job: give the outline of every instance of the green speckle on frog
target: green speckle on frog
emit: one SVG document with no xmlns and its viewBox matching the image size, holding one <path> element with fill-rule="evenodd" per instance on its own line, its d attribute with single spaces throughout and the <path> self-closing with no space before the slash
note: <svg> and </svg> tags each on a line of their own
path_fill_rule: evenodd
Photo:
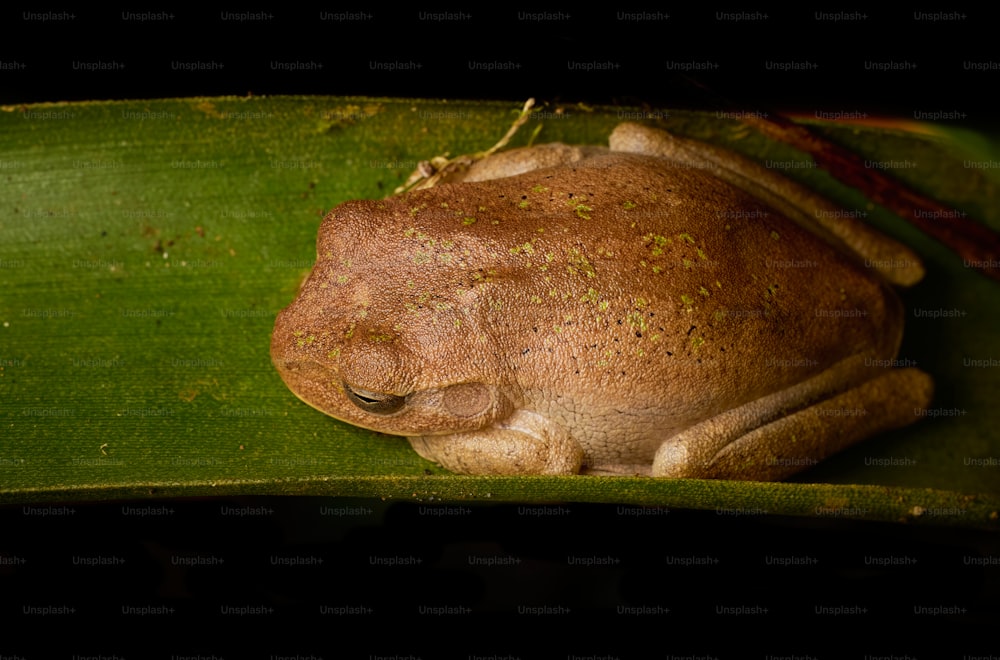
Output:
<svg viewBox="0 0 1000 660">
<path fill-rule="evenodd" d="M 657 476 L 756 479 L 781 479 L 869 436 L 914 422 L 930 400 L 933 382 L 921 370 L 881 367 L 896 356 L 902 336 L 904 310 L 891 284 L 911 285 L 923 275 L 919 260 L 909 250 L 854 220 L 838 219 L 828 203 L 762 168 L 725 153 L 675 140 L 660 131 L 623 123 L 611 136 L 611 149 L 546 145 L 492 155 L 450 183 L 384 200 L 347 202 L 334 209 L 320 226 L 316 265 L 293 303 L 278 315 L 271 343 L 272 360 L 290 389 L 309 405 L 350 424 L 407 437 L 421 455 L 455 472 L 471 474 L 643 474 Z M 874 271 L 865 261 L 896 269 Z"/>
</svg>

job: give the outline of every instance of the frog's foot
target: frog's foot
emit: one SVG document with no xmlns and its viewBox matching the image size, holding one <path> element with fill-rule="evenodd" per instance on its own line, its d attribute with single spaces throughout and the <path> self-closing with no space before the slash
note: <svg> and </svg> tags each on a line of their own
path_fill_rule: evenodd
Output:
<svg viewBox="0 0 1000 660">
<path fill-rule="evenodd" d="M 448 435 L 409 437 L 412 447 L 422 457 L 438 463 L 447 469 L 460 474 L 492 475 L 575 474 L 579 471 L 583 457 L 583 450 L 564 428 L 533 412 L 518 409 L 509 417 L 481 430 Z"/>
<path fill-rule="evenodd" d="M 653 476 L 755 480 L 781 480 L 865 438 L 916 422 L 932 397 L 933 383 L 927 374 L 912 368 L 882 372 L 876 377 L 828 394 L 830 384 L 856 371 L 845 361 L 805 383 L 726 412 L 673 436 L 658 448 L 653 465 Z"/>
</svg>

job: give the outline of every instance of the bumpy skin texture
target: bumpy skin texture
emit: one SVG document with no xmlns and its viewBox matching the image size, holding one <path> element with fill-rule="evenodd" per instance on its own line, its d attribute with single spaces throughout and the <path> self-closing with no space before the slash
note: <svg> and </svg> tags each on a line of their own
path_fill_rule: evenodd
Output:
<svg viewBox="0 0 1000 660">
<path fill-rule="evenodd" d="M 455 471 L 474 474 L 609 473 L 779 479 L 867 435 L 914 421 L 912 409 L 928 404 L 931 381 L 918 370 L 886 371 L 902 337 L 903 307 L 891 287 L 856 256 L 842 251 L 740 190 L 698 169 L 679 168 L 661 157 L 610 152 L 501 179 L 450 184 L 380 201 L 349 201 L 332 210 L 319 229 L 316 264 L 295 301 L 277 317 L 271 347 L 273 361 L 289 388 L 307 404 L 351 424 L 410 438 L 415 450 Z M 846 416 L 844 405 L 865 411 Z"/>
</svg>

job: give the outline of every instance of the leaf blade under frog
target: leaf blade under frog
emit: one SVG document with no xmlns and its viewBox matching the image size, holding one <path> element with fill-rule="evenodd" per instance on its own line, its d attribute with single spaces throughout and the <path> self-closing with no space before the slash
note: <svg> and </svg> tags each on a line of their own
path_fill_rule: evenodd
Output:
<svg viewBox="0 0 1000 660">
<path fill-rule="evenodd" d="M 996 368 L 962 365 L 963 356 L 987 361 L 997 354 L 996 295 L 931 242 L 875 209 L 871 221 L 922 251 L 930 269 L 924 284 L 904 294 L 910 307 L 966 310 L 974 319 L 911 318 L 904 351 L 933 373 L 940 385 L 942 409 L 966 408 L 968 415 L 933 420 L 867 442 L 803 474 L 794 485 L 597 478 L 490 479 L 452 476 L 416 456 L 405 441 L 343 425 L 305 406 L 289 393 L 269 362 L 267 350 L 274 314 L 290 301 L 313 260 L 316 229 L 323 213 L 344 199 L 385 196 L 428 154 L 473 152 L 501 135 L 519 109 L 513 105 L 290 97 L 263 99 L 194 99 L 8 107 L 0 111 L 0 157 L 5 184 L 0 190 L 0 423 L 0 502 L 19 502 L 183 495 L 302 494 L 536 502 L 559 500 L 616 502 L 697 508 L 758 507 L 775 514 L 816 515 L 816 507 L 866 510 L 864 518 L 993 527 L 998 487 L 991 458 L 1000 455 L 995 429 Z M 791 157 L 778 146 L 743 139 L 736 124 L 693 113 L 672 113 L 669 127 L 692 136 L 728 140 L 757 158 Z M 541 141 L 601 142 L 618 120 L 616 112 L 571 111 L 571 119 L 546 122 Z M 805 181 L 849 205 L 865 205 L 855 194 L 810 171 Z M 912 140 L 877 132 L 854 138 L 901 156 Z M 993 207 L 978 192 L 935 174 L 934 184 L 988 210 Z M 964 511 L 953 516 L 911 515 L 915 508 Z M 445 113 L 456 121 L 427 120 Z"/>
</svg>

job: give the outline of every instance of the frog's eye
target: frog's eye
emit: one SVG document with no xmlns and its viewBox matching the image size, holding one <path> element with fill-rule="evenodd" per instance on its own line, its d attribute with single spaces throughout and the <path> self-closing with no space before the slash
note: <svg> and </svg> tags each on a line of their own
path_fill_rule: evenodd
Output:
<svg viewBox="0 0 1000 660">
<path fill-rule="evenodd" d="M 367 412 L 380 415 L 387 415 L 396 412 L 402 408 L 405 402 L 405 396 L 369 391 L 354 387 L 344 381 L 343 386 L 348 398 L 361 409 Z"/>
</svg>

